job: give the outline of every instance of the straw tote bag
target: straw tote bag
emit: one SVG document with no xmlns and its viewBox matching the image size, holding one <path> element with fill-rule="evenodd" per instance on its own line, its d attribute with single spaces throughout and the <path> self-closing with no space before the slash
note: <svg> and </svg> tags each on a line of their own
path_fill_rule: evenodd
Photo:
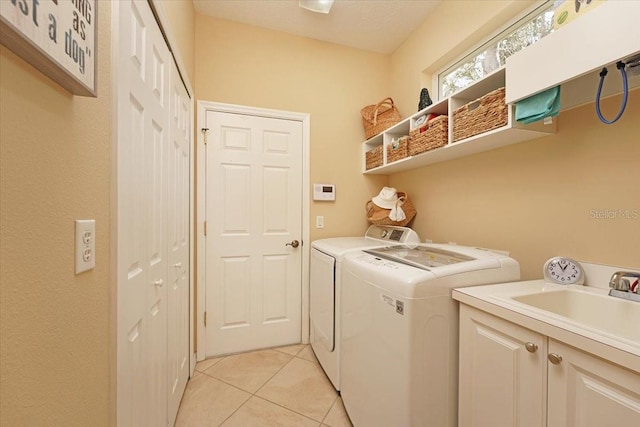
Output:
<svg viewBox="0 0 640 427">
<path fill-rule="evenodd" d="M 403 210 L 406 216 L 405 220 L 399 221 L 394 221 L 389 218 L 390 209 L 385 209 L 378 206 L 370 200 L 366 203 L 367 217 L 368 221 L 372 224 L 379 225 L 384 225 L 405 226 L 411 222 L 417 213 L 409 197 L 403 192 L 398 192 L 398 204 Z"/>
<path fill-rule="evenodd" d="M 361 113 L 366 139 L 368 139 L 378 134 L 397 123 L 401 120 L 401 115 L 396 107 L 392 98 L 387 97 L 375 105 L 370 105 L 362 108 Z"/>
</svg>

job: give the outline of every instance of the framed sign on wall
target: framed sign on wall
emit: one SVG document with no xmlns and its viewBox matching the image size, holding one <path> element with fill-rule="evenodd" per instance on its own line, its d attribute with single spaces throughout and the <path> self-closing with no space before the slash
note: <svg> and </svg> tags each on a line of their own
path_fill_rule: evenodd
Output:
<svg viewBox="0 0 640 427">
<path fill-rule="evenodd" d="M 73 94 L 83 96 L 96 96 L 96 68 L 97 48 L 96 44 L 97 0 L 0 0 L 0 42 L 29 63 Z"/>
</svg>

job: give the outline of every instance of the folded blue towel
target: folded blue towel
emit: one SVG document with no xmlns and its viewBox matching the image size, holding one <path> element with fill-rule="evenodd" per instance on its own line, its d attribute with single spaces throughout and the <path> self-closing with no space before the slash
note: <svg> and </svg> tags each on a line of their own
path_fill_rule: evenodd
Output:
<svg viewBox="0 0 640 427">
<path fill-rule="evenodd" d="M 560 86 L 556 86 L 525 99 L 517 102 L 515 115 L 516 121 L 525 123 L 526 124 L 541 120 L 547 117 L 554 117 L 558 115 L 560 110 Z"/>
</svg>

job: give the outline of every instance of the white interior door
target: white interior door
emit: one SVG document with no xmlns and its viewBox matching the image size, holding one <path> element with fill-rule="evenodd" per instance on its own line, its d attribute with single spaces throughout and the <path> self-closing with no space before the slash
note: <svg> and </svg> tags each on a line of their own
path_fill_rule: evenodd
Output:
<svg viewBox="0 0 640 427">
<path fill-rule="evenodd" d="M 206 149 L 206 328 L 206 355 L 210 356 L 301 342 L 302 247 L 290 244 L 302 239 L 302 122 L 247 115 L 207 111 L 205 127 L 209 128 Z"/>
<path fill-rule="evenodd" d="M 171 83 L 171 142 L 168 152 L 168 288 L 167 302 L 168 306 L 168 409 L 169 426 L 174 424 L 180 403 L 189 375 L 189 250 L 190 246 L 189 227 L 190 129 L 190 111 L 191 101 L 177 70 L 173 63 Z"/>
</svg>

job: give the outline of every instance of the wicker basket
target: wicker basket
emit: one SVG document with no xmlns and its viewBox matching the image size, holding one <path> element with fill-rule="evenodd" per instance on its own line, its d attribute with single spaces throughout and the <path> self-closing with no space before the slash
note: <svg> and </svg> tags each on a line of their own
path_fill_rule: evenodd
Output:
<svg viewBox="0 0 640 427">
<path fill-rule="evenodd" d="M 417 213 L 415 208 L 406 193 L 398 192 L 398 198 L 404 203 L 401 205 L 406 217 L 403 221 L 394 221 L 389 218 L 390 209 L 384 209 L 374 204 L 371 200 L 366 203 L 367 217 L 368 221 L 372 224 L 381 225 L 386 225 L 405 226 L 411 222 Z"/>
<path fill-rule="evenodd" d="M 382 165 L 383 161 L 383 147 L 384 146 L 380 145 L 367 152 L 366 151 L 365 156 L 366 170 L 368 170 Z"/>
<path fill-rule="evenodd" d="M 391 97 L 384 99 L 375 105 L 370 105 L 362 108 L 361 113 L 366 139 L 369 139 L 397 123 L 401 120 L 400 114 Z"/>
<path fill-rule="evenodd" d="M 387 145 L 387 164 L 406 158 L 409 154 L 409 136 L 403 136 L 397 140 Z"/>
<path fill-rule="evenodd" d="M 414 129 L 410 131 L 409 155 L 412 156 L 446 145 L 448 141 L 448 115 L 441 115 L 429 121 L 422 126 Z"/>
<path fill-rule="evenodd" d="M 493 91 L 485 95 L 478 99 L 463 106 L 453 112 L 453 142 L 454 142 L 498 128 L 506 125 L 508 117 L 508 107 L 505 103 L 505 87 Z"/>
</svg>

